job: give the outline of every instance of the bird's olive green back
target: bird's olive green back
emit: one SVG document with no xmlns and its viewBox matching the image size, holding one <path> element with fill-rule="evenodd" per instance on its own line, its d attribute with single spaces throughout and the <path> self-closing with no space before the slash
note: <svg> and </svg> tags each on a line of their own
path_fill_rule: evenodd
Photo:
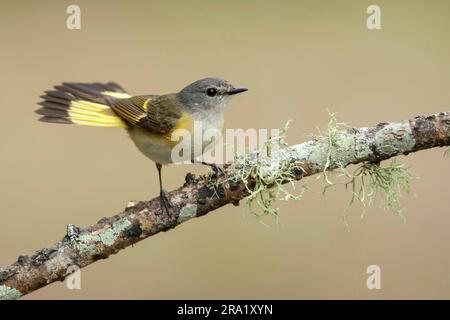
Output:
<svg viewBox="0 0 450 320">
<path fill-rule="evenodd" d="M 135 96 L 125 99 L 110 99 L 108 102 L 115 113 L 124 120 L 131 126 L 136 126 L 148 130 L 149 132 L 162 134 L 170 132 L 175 127 L 182 116 L 183 110 L 175 94 L 169 94 L 158 96 L 151 95 L 139 96 Z"/>
</svg>

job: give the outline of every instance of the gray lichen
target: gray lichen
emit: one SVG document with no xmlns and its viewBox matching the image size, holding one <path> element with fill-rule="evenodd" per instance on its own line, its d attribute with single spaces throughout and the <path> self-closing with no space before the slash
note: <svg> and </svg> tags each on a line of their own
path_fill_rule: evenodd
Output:
<svg viewBox="0 0 450 320">
<path fill-rule="evenodd" d="M 58 251 L 53 253 L 44 264 L 47 271 L 47 275 L 48 275 L 46 278 L 47 282 L 52 282 L 58 279 L 59 279 L 59 274 L 58 270 L 64 270 L 68 267 L 67 266 L 72 264 L 72 262 L 71 257 L 64 252 L 65 249 L 66 248 L 62 247 L 58 249 Z"/>
<path fill-rule="evenodd" d="M 380 152 L 390 156 L 398 154 L 403 153 L 410 150 L 415 146 L 416 142 L 413 135 L 411 131 L 410 125 L 407 123 L 392 123 L 387 125 L 376 133 L 375 138 L 378 147 Z"/>
<path fill-rule="evenodd" d="M 85 233 L 78 235 L 75 240 L 74 238 L 71 242 L 73 246 L 79 253 L 92 256 L 99 254 L 102 246 L 111 246 L 114 244 L 121 232 L 131 225 L 130 221 L 126 219 L 120 219 L 111 226 L 103 230 L 98 233 L 93 234 L 89 233 Z"/>
<path fill-rule="evenodd" d="M 180 223 L 182 223 L 196 217 L 197 213 L 197 205 L 193 204 L 188 204 L 184 206 L 180 211 L 177 222 Z"/>
<path fill-rule="evenodd" d="M 4 285 L 0 285 L 0 300 L 15 300 L 21 297 L 22 295 L 22 293 L 18 290 L 14 288 L 9 287 Z"/>
</svg>

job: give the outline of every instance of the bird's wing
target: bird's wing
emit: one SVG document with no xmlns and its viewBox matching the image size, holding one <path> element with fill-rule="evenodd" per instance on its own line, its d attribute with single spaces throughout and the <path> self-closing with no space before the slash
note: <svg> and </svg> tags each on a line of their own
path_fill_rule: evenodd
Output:
<svg viewBox="0 0 450 320">
<path fill-rule="evenodd" d="M 122 99 L 109 99 L 108 103 L 116 114 L 124 120 L 130 125 L 140 127 L 149 131 L 149 132 L 162 134 L 170 132 L 177 124 L 182 117 L 183 113 L 174 96 L 172 95 L 157 96 L 151 95 L 145 96 L 134 96 L 130 98 Z"/>
</svg>

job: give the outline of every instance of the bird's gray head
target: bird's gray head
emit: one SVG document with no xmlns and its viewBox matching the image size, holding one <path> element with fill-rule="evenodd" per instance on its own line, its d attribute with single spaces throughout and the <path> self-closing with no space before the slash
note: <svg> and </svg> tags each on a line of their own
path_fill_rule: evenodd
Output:
<svg viewBox="0 0 450 320">
<path fill-rule="evenodd" d="M 235 87 L 225 80 L 220 78 L 206 78 L 197 81 L 185 87 L 178 93 L 178 97 L 184 106 L 189 110 L 198 112 L 207 111 L 211 111 L 217 109 L 224 109 L 229 101 L 231 96 L 248 90 L 245 88 L 239 88 Z"/>
</svg>

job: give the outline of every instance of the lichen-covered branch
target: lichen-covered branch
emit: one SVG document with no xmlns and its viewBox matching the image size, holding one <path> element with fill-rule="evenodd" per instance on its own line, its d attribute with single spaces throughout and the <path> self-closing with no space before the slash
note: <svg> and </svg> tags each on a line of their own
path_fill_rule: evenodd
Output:
<svg viewBox="0 0 450 320">
<path fill-rule="evenodd" d="M 95 224 L 86 228 L 79 228 L 69 224 L 64 238 L 54 244 L 39 250 L 28 256 L 20 256 L 13 264 L 0 268 L 0 299 L 16 299 L 56 281 L 65 279 L 67 272 L 75 266 L 82 268 L 100 259 L 104 259 L 133 244 L 157 233 L 168 230 L 192 218 L 204 215 L 227 204 L 237 204 L 249 195 L 256 182 L 253 175 L 247 175 L 244 179 L 229 179 L 237 176 L 236 171 L 241 170 L 242 163 L 238 161 L 224 167 L 224 176 L 218 177 L 215 183 L 211 184 L 211 176 L 194 177 L 191 173 L 187 175 L 185 185 L 169 193 L 173 208 L 171 215 L 161 210 L 159 198 L 129 204 L 123 212 L 108 218 L 103 218 Z M 380 123 L 374 127 L 354 128 L 337 132 L 333 139 L 314 139 L 301 144 L 275 151 L 270 156 L 269 161 L 296 164 L 287 167 L 291 178 L 298 180 L 306 176 L 358 163 L 376 163 L 396 156 L 430 148 L 450 145 L 450 112 L 442 112 L 431 116 L 418 116 L 412 119 L 400 122 Z M 251 165 L 259 156 L 255 153 L 247 157 L 246 165 Z M 260 178 L 259 183 L 266 181 Z"/>
</svg>

